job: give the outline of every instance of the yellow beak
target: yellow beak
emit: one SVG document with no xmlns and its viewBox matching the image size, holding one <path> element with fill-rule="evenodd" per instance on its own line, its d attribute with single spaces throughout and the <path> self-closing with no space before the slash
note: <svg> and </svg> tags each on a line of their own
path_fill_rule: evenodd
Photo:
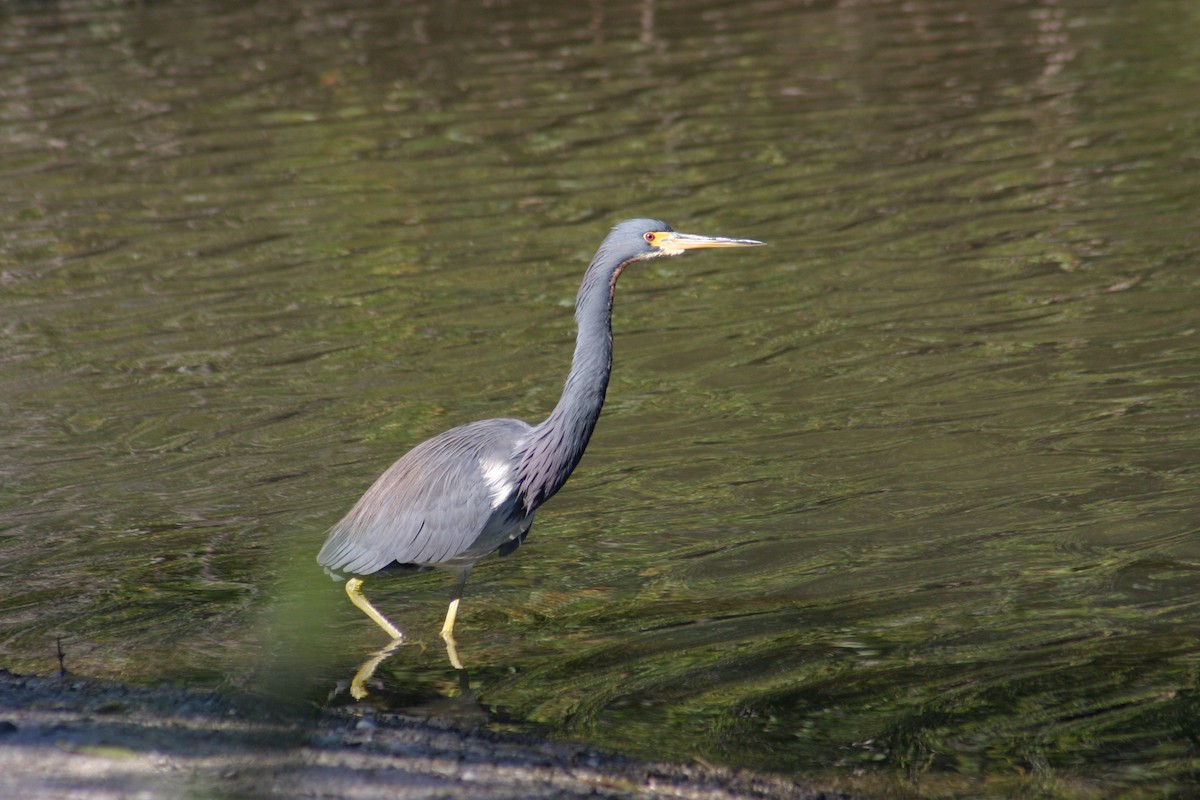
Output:
<svg viewBox="0 0 1200 800">
<path fill-rule="evenodd" d="M 757 240 L 708 236 L 669 231 L 655 234 L 653 245 L 669 254 L 674 254 L 693 249 L 742 247 L 764 245 L 765 243 Z"/>
</svg>

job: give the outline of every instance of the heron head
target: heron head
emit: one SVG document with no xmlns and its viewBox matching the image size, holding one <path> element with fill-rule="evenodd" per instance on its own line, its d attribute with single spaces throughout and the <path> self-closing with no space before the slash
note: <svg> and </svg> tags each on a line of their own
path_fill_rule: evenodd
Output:
<svg viewBox="0 0 1200 800">
<path fill-rule="evenodd" d="M 700 235 L 677 232 L 665 222 L 649 219 L 633 219 L 619 223 L 610 234 L 607 242 L 629 253 L 625 261 L 644 260 L 661 257 L 680 255 L 689 250 L 695 249 L 757 246 L 765 244 L 757 240 Z"/>
</svg>

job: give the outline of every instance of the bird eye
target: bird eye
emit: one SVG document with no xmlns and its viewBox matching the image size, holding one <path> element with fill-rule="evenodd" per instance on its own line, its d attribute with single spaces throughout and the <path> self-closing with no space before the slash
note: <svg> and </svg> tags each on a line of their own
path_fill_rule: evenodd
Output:
<svg viewBox="0 0 1200 800">
<path fill-rule="evenodd" d="M 644 239 L 649 243 L 653 244 L 656 238 L 656 234 L 652 232 L 648 232 L 644 234 Z"/>
</svg>

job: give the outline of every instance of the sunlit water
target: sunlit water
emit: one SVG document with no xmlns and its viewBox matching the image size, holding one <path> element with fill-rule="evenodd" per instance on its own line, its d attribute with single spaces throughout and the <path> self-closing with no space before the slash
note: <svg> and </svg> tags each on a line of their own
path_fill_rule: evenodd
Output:
<svg viewBox="0 0 1200 800">
<path fill-rule="evenodd" d="M 687 231 L 767 239 L 771 248 L 650 263 L 627 271 L 616 297 L 616 368 L 605 413 L 578 475 L 541 513 L 527 544 L 508 559 L 482 562 L 469 582 L 457 637 L 470 682 L 465 694 L 436 636 L 450 583 L 438 573 L 367 584 L 369 593 L 415 640 L 379 667 L 371 700 L 383 707 L 462 715 L 481 724 L 584 739 L 640 755 L 705 760 L 809 776 L 868 791 L 936 796 L 1188 796 L 1200 762 L 1198 697 L 1200 281 L 1200 112 L 1195 101 L 1200 17 L 1176 4 L 1002 3 L 597 3 L 475 8 L 204 3 L 8 5 L 0 18 L 0 332 L 0 575 L 0 666 L 49 672 L 58 637 L 76 673 L 261 689 L 283 679 L 321 700 L 385 642 L 312 563 L 325 531 L 388 463 L 418 441 L 460 421 L 505 414 L 538 421 L 555 402 L 571 351 L 573 294 L 590 253 L 615 220 L 654 214 Z"/>
</svg>

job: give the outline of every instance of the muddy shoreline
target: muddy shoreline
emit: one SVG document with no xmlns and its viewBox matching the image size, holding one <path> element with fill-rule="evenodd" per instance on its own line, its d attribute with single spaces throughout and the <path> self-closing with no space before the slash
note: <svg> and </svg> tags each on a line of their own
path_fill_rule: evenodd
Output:
<svg viewBox="0 0 1200 800">
<path fill-rule="evenodd" d="M 0 669 L 0 797 L 29 800 L 204 797 L 208 799 L 293 797 L 339 799 L 494 798 L 712 798 L 720 800 L 852 800 L 846 795 L 813 789 L 781 778 L 697 765 L 651 763 L 608 754 L 580 746 L 456 727 L 357 709 L 313 709 L 310 715 L 282 714 L 254 698 L 163 687 L 151 689 L 69 675 L 58 677 L 21 676 Z"/>
</svg>

